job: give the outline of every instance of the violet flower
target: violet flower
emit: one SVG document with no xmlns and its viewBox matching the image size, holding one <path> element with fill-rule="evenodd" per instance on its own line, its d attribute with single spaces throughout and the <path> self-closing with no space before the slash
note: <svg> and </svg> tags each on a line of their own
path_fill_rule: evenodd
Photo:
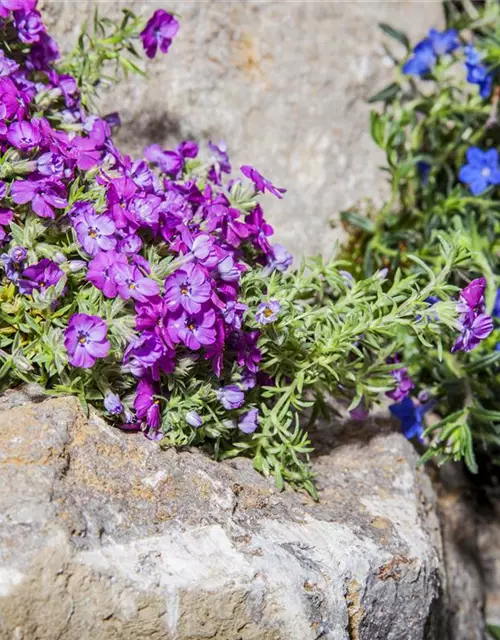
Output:
<svg viewBox="0 0 500 640">
<path fill-rule="evenodd" d="M 7 227 L 12 221 L 14 216 L 14 212 L 10 210 L 6 209 L 0 209 L 0 242 L 6 238 L 8 232 L 5 231 L 4 227 Z"/>
<path fill-rule="evenodd" d="M 19 39 L 23 42 L 29 44 L 38 42 L 42 33 L 45 32 L 45 27 L 42 21 L 40 13 L 37 11 L 14 11 L 15 25 Z"/>
<path fill-rule="evenodd" d="M 51 286 L 57 285 L 60 279 L 63 277 L 64 273 L 56 263 L 47 258 L 41 260 L 35 265 L 29 267 L 23 271 L 21 280 L 19 278 L 19 289 L 21 293 L 31 295 L 35 289 L 42 293 Z"/>
<path fill-rule="evenodd" d="M 238 422 L 238 427 L 242 432 L 246 434 L 250 434 L 254 432 L 258 427 L 259 422 L 258 409 L 250 409 L 248 412 L 242 415 Z"/>
<path fill-rule="evenodd" d="M 159 404 L 160 400 L 153 397 L 157 394 L 157 391 L 151 382 L 146 379 L 140 381 L 137 388 L 137 392 L 134 405 L 138 419 L 146 421 L 148 427 L 154 429 L 158 429 L 160 425 L 161 419 Z"/>
<path fill-rule="evenodd" d="M 257 322 L 264 325 L 272 323 L 277 319 L 281 306 L 279 302 L 274 299 L 272 299 L 267 302 L 264 302 L 259 305 L 256 312 L 256 318 Z"/>
<path fill-rule="evenodd" d="M 146 25 L 145 29 L 140 33 L 146 55 L 151 59 L 154 58 L 159 47 L 162 53 L 167 53 L 173 39 L 177 33 L 179 28 L 179 23 L 172 15 L 161 9 L 155 12 Z"/>
<path fill-rule="evenodd" d="M 167 332 L 173 343 L 183 342 L 190 350 L 197 350 L 202 346 L 209 346 L 214 344 L 216 340 L 217 334 L 214 326 L 216 319 L 215 312 L 211 309 L 207 309 L 195 314 L 188 314 L 184 311 L 170 317 L 167 326 Z"/>
<path fill-rule="evenodd" d="M 457 310 L 460 314 L 460 334 L 451 350 L 452 352 L 461 351 L 468 352 L 472 350 L 493 331 L 493 321 L 491 317 L 484 313 L 484 294 L 486 286 L 486 279 L 483 277 L 474 280 L 466 287 L 461 291 L 457 305 Z"/>
<path fill-rule="evenodd" d="M 198 428 L 202 426 L 203 424 L 203 420 L 199 414 L 195 411 L 189 411 L 188 413 L 187 411 L 185 418 L 187 423 L 194 428 Z"/>
<path fill-rule="evenodd" d="M 117 294 L 117 286 L 111 274 L 111 268 L 116 264 L 128 265 L 126 256 L 117 253 L 113 251 L 107 252 L 99 252 L 89 264 L 89 268 L 87 274 L 87 279 L 94 284 L 94 286 L 102 291 L 107 298 L 114 298 Z"/>
<path fill-rule="evenodd" d="M 31 202 L 32 210 L 39 216 L 43 218 L 55 218 L 55 213 L 53 208 L 63 209 L 68 205 L 66 198 L 62 194 L 62 186 L 54 182 L 43 180 L 27 179 L 29 180 L 19 180 L 13 183 L 11 187 L 11 197 L 16 204 L 24 204 Z"/>
<path fill-rule="evenodd" d="M 8 253 L 0 254 L 0 261 L 2 262 L 7 278 L 13 282 L 17 282 L 24 268 L 24 264 L 27 257 L 27 250 L 23 247 L 12 247 Z"/>
<path fill-rule="evenodd" d="M 88 254 L 94 257 L 100 250 L 107 251 L 114 249 L 116 245 L 116 239 L 114 236 L 116 229 L 114 222 L 109 216 L 104 214 L 98 215 L 94 213 L 85 213 L 74 221 L 74 225 L 78 240 Z"/>
<path fill-rule="evenodd" d="M 249 165 L 244 165 L 240 167 L 243 174 L 253 182 L 256 189 L 259 192 L 265 193 L 267 190 L 278 198 L 282 199 L 282 194 L 286 193 L 286 189 L 275 187 L 270 181 L 265 178 L 254 168 Z"/>
<path fill-rule="evenodd" d="M 23 151 L 28 151 L 38 146 L 41 140 L 41 135 L 37 127 L 27 121 L 21 121 L 19 122 L 13 122 L 9 127 L 7 133 L 7 139 L 12 146 Z"/>
<path fill-rule="evenodd" d="M 211 286 L 203 268 L 196 264 L 191 263 L 183 267 L 167 278 L 165 282 L 165 299 L 168 307 L 172 310 L 177 310 L 180 306 L 189 313 L 194 314 L 199 312 L 203 303 L 207 302 L 210 298 L 211 294 Z"/>
<path fill-rule="evenodd" d="M 116 285 L 118 294 L 125 300 L 133 299 L 141 302 L 145 302 L 151 297 L 159 294 L 160 290 L 158 284 L 153 280 L 143 276 L 137 267 L 119 262 L 115 262 L 110 270 L 111 275 Z"/>
<path fill-rule="evenodd" d="M 268 275 L 276 270 L 282 272 L 286 271 L 291 265 L 293 261 L 293 257 L 282 244 L 276 243 L 272 248 L 272 254 L 268 258 L 268 263 L 263 270 L 263 274 Z"/>
<path fill-rule="evenodd" d="M 235 385 L 230 385 L 220 388 L 217 392 L 217 397 L 220 402 L 225 409 L 230 410 L 238 409 L 243 405 L 245 396 L 243 391 Z"/>
<path fill-rule="evenodd" d="M 106 394 L 103 402 L 104 406 L 109 413 L 113 415 L 119 415 L 123 412 L 124 408 L 119 395 L 115 393 L 110 392 Z"/>
<path fill-rule="evenodd" d="M 110 349 L 110 344 L 106 337 L 107 333 L 107 327 L 104 321 L 98 316 L 91 316 L 84 314 L 74 314 L 70 319 L 68 327 L 65 332 L 65 336 L 64 345 L 70 357 L 70 364 L 76 367 L 87 368 L 91 368 L 95 363 L 96 359 L 103 358 L 107 356 Z"/>
</svg>

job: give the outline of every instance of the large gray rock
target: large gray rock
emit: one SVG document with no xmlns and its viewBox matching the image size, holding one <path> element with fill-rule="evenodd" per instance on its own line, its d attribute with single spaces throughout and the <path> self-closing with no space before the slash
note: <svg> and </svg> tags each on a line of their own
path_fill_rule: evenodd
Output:
<svg viewBox="0 0 500 640">
<path fill-rule="evenodd" d="M 254 165 L 288 192 L 283 203 L 267 196 L 265 209 L 279 237 L 297 256 L 320 251 L 329 256 L 341 231 L 329 228 L 328 222 L 341 210 L 368 196 L 379 203 L 386 191 L 385 177 L 377 169 L 384 159 L 369 135 L 367 98 L 392 80 L 393 70 L 381 43 L 386 40 L 377 27 L 377 22 L 388 22 L 407 31 L 414 41 L 424 35 L 431 26 L 441 27 L 442 15 L 440 0 L 349 1 L 325 0 L 320 2 L 275 0 L 190 2 L 183 0 L 157 2 L 104 0 L 44 0 L 44 14 L 53 33 L 67 50 L 75 41 L 84 19 L 91 17 L 96 5 L 105 15 L 118 16 L 120 7 L 128 6 L 147 15 L 160 6 L 178 12 L 182 27 L 167 57 L 149 64 L 150 81 L 134 78 L 115 89 L 104 99 L 103 111 L 120 110 L 124 124 L 118 139 L 124 149 L 139 154 L 150 141 L 172 146 L 182 138 L 227 140 L 235 168 L 246 162 Z"/>
<path fill-rule="evenodd" d="M 294 491 L 276 492 L 272 483 L 254 472 L 248 459 L 216 464 L 199 451 L 163 451 L 141 436 L 123 434 L 96 417 L 85 418 L 75 398 L 43 399 L 37 390 L 12 391 L 0 400 L 0 639 L 5 640 L 161 640 L 192 640 L 206 638 L 222 640 L 438 640 L 470 640 L 467 629 L 447 631 L 450 607 L 435 496 L 428 478 L 416 465 L 416 455 L 408 441 L 388 428 L 364 426 L 338 435 L 336 449 L 320 434 L 315 465 L 320 493 L 319 504 Z"/>
</svg>

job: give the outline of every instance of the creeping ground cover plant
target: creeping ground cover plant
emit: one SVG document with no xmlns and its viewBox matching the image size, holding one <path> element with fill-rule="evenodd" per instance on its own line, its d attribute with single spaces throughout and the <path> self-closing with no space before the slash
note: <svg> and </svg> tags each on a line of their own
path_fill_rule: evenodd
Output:
<svg viewBox="0 0 500 640">
<path fill-rule="evenodd" d="M 464 458 L 471 471 L 477 471 L 477 459 L 499 461 L 500 432 L 500 167 L 499 162 L 500 124 L 498 107 L 500 96 L 500 4 L 494 0 L 479 8 L 466 1 L 460 11 L 453 3 L 444 3 L 447 26 L 442 32 L 432 28 L 424 39 L 412 46 L 404 34 L 387 25 L 381 28 L 399 44 L 388 50 L 396 65 L 395 80 L 371 99 L 382 107 L 371 114 L 372 138 L 386 153 L 391 192 L 386 204 L 366 218 L 361 218 L 355 209 L 343 213 L 343 220 L 351 235 L 345 254 L 354 257 L 358 267 L 352 272 L 366 277 L 381 268 L 387 268 L 390 283 L 415 271 L 414 253 L 435 273 L 439 273 L 443 265 L 441 246 L 444 237 L 457 237 L 471 252 L 469 260 L 453 272 L 450 282 L 464 288 L 458 300 L 460 335 L 448 343 L 442 358 L 435 348 L 424 349 L 411 337 L 398 355 L 408 371 L 405 393 L 396 398 L 391 409 L 413 436 L 419 433 L 428 446 L 424 459 L 433 457 L 439 462 Z M 417 397 L 423 399 L 417 421 L 407 417 Z M 426 405 L 435 418 L 425 423 L 424 412 Z M 429 299 L 438 316 L 439 297 Z"/>
<path fill-rule="evenodd" d="M 291 254 L 273 240 L 273 230 L 264 217 L 260 196 L 283 198 L 287 193 L 248 164 L 233 174 L 225 144 L 210 142 L 206 150 L 189 140 L 168 151 L 153 143 L 138 160 L 122 154 L 113 142 L 112 131 L 119 122 L 119 114 L 97 115 L 96 100 L 99 89 L 131 72 L 143 73 L 137 60 L 141 47 L 150 59 L 175 47 L 179 23 L 176 17 L 159 8 L 147 22 L 126 10 L 120 23 L 98 18 L 82 33 L 74 50 L 63 59 L 46 30 L 34 0 L 0 0 L 0 349 L 2 389 L 34 380 L 52 394 L 73 394 L 97 408 L 117 427 L 158 441 L 161 446 L 206 445 L 218 459 L 246 454 L 261 472 L 315 493 L 309 459 L 311 448 L 301 415 L 311 424 L 334 403 L 361 418 L 384 393 L 401 402 L 411 386 L 405 362 L 398 357 L 407 344 L 421 344 L 421 350 L 446 355 L 442 345 L 478 343 L 486 334 L 481 285 L 472 284 L 461 293 L 448 279 L 458 270 L 463 274 L 471 261 L 468 251 L 448 235 L 439 236 L 435 269 L 429 269 L 417 256 L 412 273 L 396 272 L 390 282 L 384 267 L 361 279 L 354 279 L 350 263 L 313 259 L 293 270 Z M 428 408 L 425 401 L 407 407 L 406 421 L 414 421 Z"/>
</svg>

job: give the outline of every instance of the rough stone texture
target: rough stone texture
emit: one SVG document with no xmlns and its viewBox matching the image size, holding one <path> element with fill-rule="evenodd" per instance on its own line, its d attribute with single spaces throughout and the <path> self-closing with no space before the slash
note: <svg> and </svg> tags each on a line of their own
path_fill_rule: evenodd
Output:
<svg viewBox="0 0 500 640">
<path fill-rule="evenodd" d="M 482 515 L 479 525 L 479 534 L 478 538 L 482 568 L 486 593 L 485 617 L 488 622 L 500 625 L 500 500 L 498 496 L 491 502 L 488 509 Z"/>
<path fill-rule="evenodd" d="M 339 446 L 332 450 L 327 438 L 317 434 L 318 454 L 315 463 L 321 495 L 319 504 L 291 490 L 278 494 L 271 483 L 254 472 L 248 459 L 216 464 L 199 451 L 163 451 L 146 439 L 114 430 L 95 416 L 85 419 L 75 398 L 43 399 L 37 389 L 11 392 L 0 399 L 0 639 L 5 640 L 135 640 L 145 638 L 152 640 L 315 640 L 469 640 L 475 636 L 447 633 L 447 578 L 443 569 L 440 531 L 434 496 L 428 476 L 415 466 L 416 455 L 408 441 L 388 427 L 350 429 L 338 438 Z"/>
<path fill-rule="evenodd" d="M 385 38 L 377 28 L 377 22 L 388 22 L 408 32 L 413 41 L 423 36 L 431 26 L 440 27 L 443 19 L 440 0 L 348 1 L 324 0 L 320 2 L 273 0 L 238 1 L 214 0 L 167 0 L 148 2 L 141 0 L 44 0 L 44 15 L 57 39 L 66 49 L 74 43 L 81 25 L 97 5 L 104 14 L 117 16 L 121 7 L 128 6 L 147 15 L 158 6 L 174 10 L 180 15 L 181 29 L 167 57 L 151 63 L 149 83 L 135 77 L 111 92 L 104 101 L 103 111 L 121 111 L 124 124 L 119 140 L 123 148 L 139 154 L 146 143 L 157 142 L 171 146 L 182 138 L 227 140 L 235 168 L 244 163 L 252 164 L 289 191 L 283 203 L 268 195 L 265 204 L 266 213 L 275 226 L 278 238 L 296 254 L 332 253 L 340 231 L 329 228 L 328 221 L 341 210 L 368 196 L 379 203 L 386 190 L 385 177 L 377 169 L 384 159 L 369 135 L 367 98 L 392 80 L 392 66 L 381 45 Z"/>
</svg>

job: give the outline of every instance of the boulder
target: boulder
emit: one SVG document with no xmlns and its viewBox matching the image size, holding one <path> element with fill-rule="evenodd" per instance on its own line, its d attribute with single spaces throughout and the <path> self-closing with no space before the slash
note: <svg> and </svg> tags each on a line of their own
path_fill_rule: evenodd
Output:
<svg viewBox="0 0 500 640">
<path fill-rule="evenodd" d="M 328 226 L 339 211 L 367 197 L 379 204 L 390 190 L 378 168 L 385 159 L 370 137 L 368 98 L 393 80 L 393 66 L 382 45 L 395 46 L 376 26 L 381 21 L 407 31 L 413 43 L 424 36 L 430 28 L 443 26 L 442 3 L 408 0 L 339 2 L 335 0 L 293 2 L 270 0 L 188 2 L 179 0 L 149 3 L 142 0 L 56 0 L 44 0 L 42 12 L 50 29 L 66 52 L 73 45 L 86 18 L 91 22 L 96 5 L 102 15 L 117 17 L 124 6 L 148 16 L 157 7 L 175 11 L 182 25 L 166 58 L 161 57 L 148 65 L 149 81 L 134 76 L 109 92 L 101 104 L 103 113 L 119 110 L 124 124 L 117 139 L 123 149 L 139 155 L 146 145 L 154 142 L 171 147 L 183 139 L 226 141 L 236 171 L 241 164 L 252 164 L 278 185 L 289 189 L 283 203 L 268 195 L 263 203 L 267 215 L 276 230 L 276 237 L 298 257 L 321 252 L 329 257 L 341 232 Z"/>
<path fill-rule="evenodd" d="M 199 450 L 165 451 L 141 436 L 122 433 L 92 413 L 86 418 L 75 398 L 45 398 L 38 388 L 28 387 L 0 397 L 0 639 L 5 640 L 200 640 L 316 640 L 469 640 L 473 637 L 449 628 L 449 611 L 455 606 L 449 600 L 435 493 L 410 444 L 387 423 L 348 428 L 334 442 L 331 429 L 314 434 L 318 447 L 314 463 L 320 495 L 320 502 L 288 489 L 279 494 L 272 481 L 259 475 L 245 458 L 218 463 Z M 465 615 L 468 602 L 461 605 Z"/>
</svg>

